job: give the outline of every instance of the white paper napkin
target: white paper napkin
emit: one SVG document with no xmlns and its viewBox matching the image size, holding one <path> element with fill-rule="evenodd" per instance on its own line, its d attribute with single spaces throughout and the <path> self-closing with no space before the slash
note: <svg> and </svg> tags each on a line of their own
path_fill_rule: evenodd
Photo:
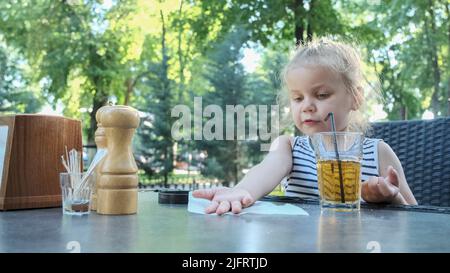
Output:
<svg viewBox="0 0 450 273">
<path fill-rule="evenodd" d="M 256 201 L 252 206 L 243 209 L 240 214 L 252 213 L 257 214 L 272 214 L 289 215 L 293 215 L 310 216 L 306 211 L 299 207 L 291 204 L 278 204 L 270 202 L 262 201 Z M 196 198 L 192 196 L 192 192 L 189 193 L 188 210 L 189 212 L 201 214 L 205 214 L 205 208 L 212 202 L 205 199 L 200 198 Z M 231 211 L 225 214 L 233 214 Z M 217 215 L 216 213 L 211 215 Z"/>
</svg>

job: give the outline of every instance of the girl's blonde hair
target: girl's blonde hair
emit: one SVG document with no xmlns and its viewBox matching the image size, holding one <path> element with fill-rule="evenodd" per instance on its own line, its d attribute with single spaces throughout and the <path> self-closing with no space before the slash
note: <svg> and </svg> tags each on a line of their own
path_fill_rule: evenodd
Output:
<svg viewBox="0 0 450 273">
<path fill-rule="evenodd" d="M 346 43 L 335 41 L 331 38 L 326 37 L 316 39 L 298 46 L 289 62 L 285 66 L 281 73 L 282 88 L 278 96 L 278 101 L 281 106 L 288 106 L 283 108 L 289 109 L 289 92 L 286 86 L 286 78 L 288 73 L 293 69 L 303 66 L 315 66 L 324 67 L 338 73 L 341 77 L 349 94 L 353 96 L 359 108 L 355 111 L 351 111 L 350 115 L 348 131 L 357 131 L 367 133 L 370 127 L 366 113 L 365 92 L 370 86 L 373 91 L 371 95 L 378 99 L 380 98 L 379 91 L 379 85 L 377 79 L 375 85 L 370 85 L 364 76 L 361 58 L 356 46 Z M 285 120 L 281 123 L 286 124 Z"/>
</svg>

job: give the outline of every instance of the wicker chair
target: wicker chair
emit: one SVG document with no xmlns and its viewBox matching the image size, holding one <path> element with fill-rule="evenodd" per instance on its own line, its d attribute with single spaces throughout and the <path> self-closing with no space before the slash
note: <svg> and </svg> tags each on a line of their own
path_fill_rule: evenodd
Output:
<svg viewBox="0 0 450 273">
<path fill-rule="evenodd" d="M 420 205 L 426 205 L 450 207 L 450 118 L 440 118 L 432 120 L 422 120 L 400 121 L 373 123 L 371 132 L 368 135 L 375 138 L 381 138 L 390 145 L 401 161 L 408 183 L 415 197 Z"/>
</svg>

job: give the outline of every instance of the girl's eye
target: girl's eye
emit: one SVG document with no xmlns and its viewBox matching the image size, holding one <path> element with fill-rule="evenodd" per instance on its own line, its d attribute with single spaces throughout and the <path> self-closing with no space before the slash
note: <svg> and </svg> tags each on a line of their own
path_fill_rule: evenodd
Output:
<svg viewBox="0 0 450 273">
<path fill-rule="evenodd" d="M 295 97 L 294 99 L 293 97 L 294 101 L 295 101 L 299 102 L 303 100 L 303 98 L 301 97 Z"/>
<path fill-rule="evenodd" d="M 319 99 L 324 99 L 329 97 L 329 94 L 327 93 L 321 93 L 317 95 Z"/>
</svg>

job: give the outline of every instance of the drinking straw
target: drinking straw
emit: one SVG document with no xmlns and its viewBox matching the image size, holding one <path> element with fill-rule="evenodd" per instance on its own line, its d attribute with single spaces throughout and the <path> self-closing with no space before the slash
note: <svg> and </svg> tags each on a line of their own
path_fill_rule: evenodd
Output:
<svg viewBox="0 0 450 273">
<path fill-rule="evenodd" d="M 332 112 L 330 112 L 325 119 L 325 121 L 329 121 L 328 120 L 331 116 L 331 123 L 333 135 L 333 139 L 335 151 L 335 153 L 338 163 L 339 174 L 340 186 L 341 203 L 345 203 L 345 196 L 343 180 L 342 169 L 340 158 L 338 150 L 337 139 L 335 124 L 334 113 Z"/>
</svg>

